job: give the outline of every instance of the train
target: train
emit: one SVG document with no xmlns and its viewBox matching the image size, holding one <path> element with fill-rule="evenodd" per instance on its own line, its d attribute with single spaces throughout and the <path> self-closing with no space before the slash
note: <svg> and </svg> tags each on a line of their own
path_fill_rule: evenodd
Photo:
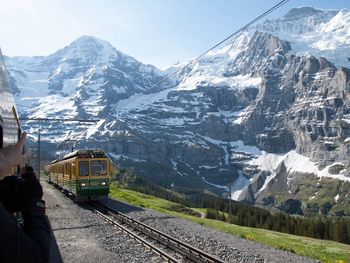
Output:
<svg viewBox="0 0 350 263">
<path fill-rule="evenodd" d="M 19 120 L 16 109 L 15 102 L 10 86 L 2 54 L 0 49 L 0 148 L 16 144 L 21 136 L 21 129 Z M 6 171 L 10 174 L 3 174 L 2 176 L 12 175 L 16 175 L 20 174 L 20 167 L 12 167 L 11 171 Z"/>
<path fill-rule="evenodd" d="M 45 168 L 45 171 L 48 176 L 48 182 L 61 189 L 73 197 L 75 202 L 80 202 L 101 199 L 108 196 L 111 175 L 113 166 L 111 161 L 103 150 L 97 149 L 87 149 L 83 150 L 77 150 L 66 155 L 62 158 L 54 161 Z"/>
</svg>

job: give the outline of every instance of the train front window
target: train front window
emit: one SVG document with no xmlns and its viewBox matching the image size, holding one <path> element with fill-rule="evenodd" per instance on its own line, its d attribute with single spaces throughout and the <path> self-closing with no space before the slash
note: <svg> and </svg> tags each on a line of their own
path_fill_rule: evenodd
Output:
<svg viewBox="0 0 350 263">
<path fill-rule="evenodd" d="M 90 166 L 91 174 L 96 176 L 101 175 L 106 175 L 107 173 L 107 161 L 105 160 L 92 160 L 90 164 Z"/>
<path fill-rule="evenodd" d="M 89 162 L 87 161 L 80 161 L 79 164 L 79 175 L 82 176 L 88 176 L 89 174 Z"/>
</svg>

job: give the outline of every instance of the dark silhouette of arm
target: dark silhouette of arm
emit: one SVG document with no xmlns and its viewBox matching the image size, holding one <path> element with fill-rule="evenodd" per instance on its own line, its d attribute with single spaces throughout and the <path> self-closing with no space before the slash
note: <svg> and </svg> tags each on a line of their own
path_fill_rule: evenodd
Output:
<svg viewBox="0 0 350 263">
<path fill-rule="evenodd" d="M 38 263 L 45 263 L 49 261 L 50 241 L 50 228 L 48 220 L 44 213 L 36 211 L 37 210 L 23 212 L 24 225 L 23 228 L 18 225 L 16 221 L 7 211 L 0 201 L 0 262 L 5 263 L 9 262 L 20 263 L 24 262 L 29 263 L 33 262 Z"/>
</svg>

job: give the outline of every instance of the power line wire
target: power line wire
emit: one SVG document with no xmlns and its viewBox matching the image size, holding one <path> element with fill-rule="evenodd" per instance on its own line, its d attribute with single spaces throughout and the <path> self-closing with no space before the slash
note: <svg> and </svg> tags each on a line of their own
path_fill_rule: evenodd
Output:
<svg viewBox="0 0 350 263">
<path fill-rule="evenodd" d="M 31 121 L 36 121 L 53 122 L 71 122 L 88 123 L 94 123 L 96 124 L 100 121 L 96 119 L 83 119 L 65 118 L 35 118 L 19 117 L 20 120 Z"/>
<path fill-rule="evenodd" d="M 153 88 L 176 74 L 184 69 L 190 65 L 196 62 L 201 58 L 211 51 L 219 46 L 226 41 L 247 28 L 264 17 L 288 2 L 290 0 L 283 0 L 278 3 L 253 20 L 230 35 L 223 40 L 216 44 L 212 47 L 197 57 L 178 69 L 174 72 L 167 75 L 163 78 L 151 86 L 151 88 Z"/>
</svg>

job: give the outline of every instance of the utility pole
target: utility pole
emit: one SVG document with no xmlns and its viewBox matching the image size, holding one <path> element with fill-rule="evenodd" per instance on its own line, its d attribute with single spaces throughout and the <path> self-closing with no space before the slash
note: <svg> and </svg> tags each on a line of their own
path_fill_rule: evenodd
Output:
<svg viewBox="0 0 350 263">
<path fill-rule="evenodd" d="M 20 118 L 20 120 L 23 120 L 28 121 L 26 120 L 34 121 L 38 121 L 39 123 L 38 136 L 37 143 L 38 141 L 37 156 L 37 175 L 39 180 L 40 180 L 40 176 L 41 156 L 41 127 L 42 121 L 45 122 L 61 122 L 66 123 L 71 122 L 85 123 L 89 125 L 96 124 L 99 120 L 76 119 L 63 118 Z"/>
<path fill-rule="evenodd" d="M 228 185 L 229 189 L 229 221 L 231 221 L 232 213 L 232 208 L 231 210 L 232 205 L 231 207 L 232 199 L 231 188 L 231 184 Z"/>
<path fill-rule="evenodd" d="M 38 138 L 38 150 L 37 154 L 38 158 L 37 159 L 37 174 L 39 182 L 40 180 L 40 170 L 41 158 L 40 153 L 41 155 L 41 143 L 40 139 L 41 133 L 40 135 L 41 130 L 40 132 L 41 126 L 41 122 L 39 121 Z"/>
</svg>

